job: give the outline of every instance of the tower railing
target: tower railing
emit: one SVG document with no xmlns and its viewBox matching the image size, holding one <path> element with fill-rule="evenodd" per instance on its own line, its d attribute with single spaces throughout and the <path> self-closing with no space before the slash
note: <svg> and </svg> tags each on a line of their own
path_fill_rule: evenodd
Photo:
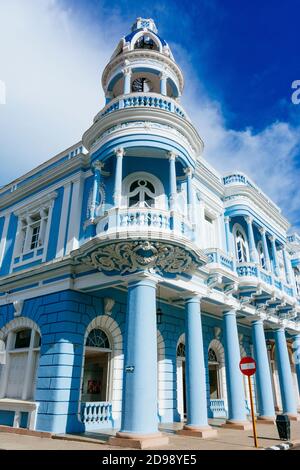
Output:
<svg viewBox="0 0 300 470">
<path fill-rule="evenodd" d="M 157 109 L 173 113 L 185 119 L 189 119 L 188 118 L 184 110 L 177 101 L 170 97 L 155 93 L 147 92 L 148 93 L 140 92 L 136 92 L 130 94 L 122 95 L 113 99 L 105 106 L 101 112 L 96 115 L 95 120 L 96 122 L 102 117 L 106 116 L 106 115 L 122 109 L 135 108 L 141 107 L 142 108 L 150 108 Z"/>
</svg>

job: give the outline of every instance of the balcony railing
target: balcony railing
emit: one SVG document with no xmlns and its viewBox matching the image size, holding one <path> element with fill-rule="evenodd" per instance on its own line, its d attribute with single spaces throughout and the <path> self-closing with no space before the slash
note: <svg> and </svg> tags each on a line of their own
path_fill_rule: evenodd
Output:
<svg viewBox="0 0 300 470">
<path fill-rule="evenodd" d="M 290 296 L 294 296 L 293 288 L 285 284 L 272 273 L 266 271 L 259 266 L 255 263 L 237 263 L 236 270 L 239 277 L 254 277 L 262 280 L 262 281 L 283 291 Z"/>
<path fill-rule="evenodd" d="M 209 262 L 210 263 L 215 263 L 219 264 L 228 269 L 232 270 L 234 269 L 234 265 L 232 257 L 228 256 L 226 253 L 221 250 L 217 248 L 213 249 L 209 249 L 205 250 L 206 255 L 208 256 Z"/>
<path fill-rule="evenodd" d="M 109 234 L 115 232 L 129 232 L 150 231 L 154 233 L 158 232 L 162 234 L 166 233 L 169 235 L 173 234 L 177 236 L 188 238 L 190 240 L 194 240 L 194 229 L 192 225 L 184 215 L 177 213 L 160 209 L 148 208 L 113 208 L 108 211 L 101 217 L 97 218 L 97 231 L 98 235 L 105 234 Z"/>
<path fill-rule="evenodd" d="M 109 402 L 82 402 L 81 405 L 81 421 L 85 424 L 86 428 L 92 428 L 103 427 L 109 428 L 113 426 L 112 411 L 112 404 Z"/>
<path fill-rule="evenodd" d="M 110 101 L 101 112 L 96 115 L 95 121 L 106 115 L 124 108 L 137 108 L 137 107 L 158 109 L 170 112 L 175 114 L 183 118 L 188 119 L 183 109 L 174 99 L 154 93 L 133 93 L 120 96 Z"/>
<path fill-rule="evenodd" d="M 212 413 L 213 418 L 226 418 L 227 416 L 227 412 L 225 407 L 225 403 L 224 399 L 210 399 L 210 409 Z"/>
</svg>

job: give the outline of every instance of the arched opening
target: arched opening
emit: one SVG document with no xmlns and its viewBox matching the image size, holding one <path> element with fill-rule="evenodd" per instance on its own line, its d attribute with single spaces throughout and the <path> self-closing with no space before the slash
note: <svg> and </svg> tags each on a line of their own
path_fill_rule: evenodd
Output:
<svg viewBox="0 0 300 470">
<path fill-rule="evenodd" d="M 183 334 L 179 340 L 177 346 L 176 353 L 177 375 L 177 406 L 178 412 L 182 421 L 186 418 L 186 383 L 185 360 L 185 338 Z"/>
<path fill-rule="evenodd" d="M 237 262 L 241 263 L 250 261 L 249 260 L 249 252 L 247 238 L 245 233 L 241 226 L 237 225 L 234 228 L 234 238 L 235 242 L 236 256 Z"/>
<path fill-rule="evenodd" d="M 129 175 L 124 179 L 122 192 L 123 196 L 123 205 L 127 207 L 142 209 L 150 209 L 148 208 L 162 209 L 166 209 L 166 197 L 163 185 L 157 177 L 147 172 L 136 172 Z"/>
<path fill-rule="evenodd" d="M 210 399 L 210 412 L 212 413 L 212 417 L 217 418 L 224 418 L 227 414 L 227 397 L 226 382 L 225 359 L 224 349 L 221 343 L 218 339 L 213 339 L 210 343 L 208 349 L 208 376 Z"/>
<path fill-rule="evenodd" d="M 265 255 L 264 252 L 263 246 L 261 241 L 260 241 L 257 246 L 257 252 L 258 252 L 260 267 L 261 265 L 262 269 L 266 269 Z"/>
<path fill-rule="evenodd" d="M 138 38 L 134 44 L 134 49 L 143 49 L 159 51 L 160 49 L 157 43 L 150 34 L 144 34 Z"/>
<path fill-rule="evenodd" d="M 1 368 L 0 381 L 0 398 L 6 398 L 33 401 L 35 393 L 37 373 L 40 352 L 41 338 L 39 331 L 34 327 L 33 322 L 22 322 L 20 318 L 18 323 L 14 321 L 8 326 L 5 336 L 3 333 L 5 348 L 5 365 Z"/>
<path fill-rule="evenodd" d="M 215 352 L 212 348 L 209 348 L 208 353 L 208 363 L 209 375 L 210 395 L 210 399 L 220 399 L 221 397 L 220 374 L 220 365 L 217 356 Z"/>
<path fill-rule="evenodd" d="M 109 378 L 110 374 L 111 347 L 110 342 L 105 332 L 98 328 L 96 328 L 91 330 L 86 339 L 84 365 L 82 385 L 82 394 L 81 398 L 82 402 L 106 402 L 109 400 L 110 390 L 110 382 Z"/>
</svg>

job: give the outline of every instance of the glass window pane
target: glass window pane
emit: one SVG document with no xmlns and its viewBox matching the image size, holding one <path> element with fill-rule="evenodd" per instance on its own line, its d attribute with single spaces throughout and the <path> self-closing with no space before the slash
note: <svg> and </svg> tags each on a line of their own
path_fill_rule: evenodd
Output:
<svg viewBox="0 0 300 470">
<path fill-rule="evenodd" d="M 22 348 L 27 348 L 30 346 L 31 330 L 29 329 L 24 329 L 26 330 L 21 330 L 16 333 L 15 345 L 15 349 Z"/>
</svg>

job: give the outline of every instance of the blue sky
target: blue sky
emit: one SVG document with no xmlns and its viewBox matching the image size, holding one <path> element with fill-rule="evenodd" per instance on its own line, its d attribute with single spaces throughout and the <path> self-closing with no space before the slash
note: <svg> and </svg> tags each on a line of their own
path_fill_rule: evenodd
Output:
<svg viewBox="0 0 300 470">
<path fill-rule="evenodd" d="M 91 123 L 93 117 L 103 104 L 103 96 L 100 83 L 101 72 L 121 36 L 128 32 L 136 16 L 153 17 L 161 34 L 169 43 L 186 79 L 185 91 L 182 101 L 205 143 L 205 158 L 221 172 L 240 169 L 245 172 L 280 206 L 296 228 L 300 228 L 300 213 L 298 209 L 300 198 L 300 107 L 291 103 L 291 82 L 300 78 L 299 50 L 299 0 L 227 0 L 169 1 L 62 0 L 0 0 L 0 79 L 6 84 L 6 105 L 0 105 L 0 137 L 1 161 L 5 164 L 0 176 L 0 184 L 4 184 L 25 172 L 81 138 L 82 133 Z"/>
</svg>

